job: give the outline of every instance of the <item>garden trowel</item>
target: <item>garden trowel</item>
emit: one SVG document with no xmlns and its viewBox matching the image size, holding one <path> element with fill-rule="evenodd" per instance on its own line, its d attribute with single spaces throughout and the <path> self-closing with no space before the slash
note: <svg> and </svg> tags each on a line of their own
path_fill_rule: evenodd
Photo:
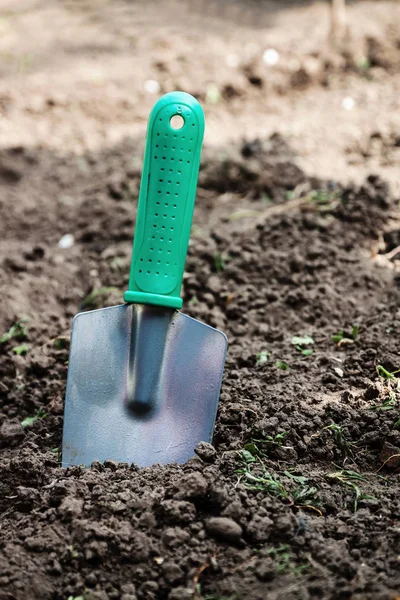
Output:
<svg viewBox="0 0 400 600">
<path fill-rule="evenodd" d="M 191 95 L 181 92 L 165 94 L 155 105 L 149 118 L 128 291 L 124 294 L 125 304 L 78 314 L 73 320 L 65 408 L 62 455 L 62 466 L 79 465 L 89 466 L 93 461 L 113 460 L 147 466 L 157 463 L 183 463 L 194 455 L 194 449 L 199 441 L 211 441 L 216 414 L 227 346 L 226 336 L 221 332 L 179 312 L 182 305 L 180 291 L 191 227 L 204 129 L 204 114 L 198 102 Z"/>
</svg>

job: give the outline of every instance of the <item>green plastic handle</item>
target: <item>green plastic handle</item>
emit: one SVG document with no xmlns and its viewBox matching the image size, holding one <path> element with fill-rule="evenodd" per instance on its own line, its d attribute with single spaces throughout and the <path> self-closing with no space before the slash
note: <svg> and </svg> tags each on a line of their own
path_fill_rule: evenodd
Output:
<svg viewBox="0 0 400 600">
<path fill-rule="evenodd" d="M 141 182 L 128 290 L 124 295 L 125 302 L 156 305 L 179 309 L 183 306 L 180 293 L 192 221 L 203 137 L 204 133 L 204 115 L 201 106 L 193 96 L 183 92 L 173 92 L 165 95 L 156 103 L 151 112 L 148 125 L 146 144 Z M 183 118 L 183 126 L 179 130 L 172 127 L 171 120 L 176 114 Z"/>
</svg>

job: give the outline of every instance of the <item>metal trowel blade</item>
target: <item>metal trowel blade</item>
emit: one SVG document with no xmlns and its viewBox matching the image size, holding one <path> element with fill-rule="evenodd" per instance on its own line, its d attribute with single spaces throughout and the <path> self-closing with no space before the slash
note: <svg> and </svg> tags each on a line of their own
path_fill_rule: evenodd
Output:
<svg viewBox="0 0 400 600">
<path fill-rule="evenodd" d="M 125 304 L 117 306 L 78 314 L 73 321 L 65 408 L 62 455 L 62 466 L 81 465 L 88 466 L 95 461 L 111 460 L 145 466 L 154 464 L 183 463 L 194 455 L 194 449 L 199 441 L 211 441 L 217 409 L 228 339 L 223 333 L 179 312 L 166 308 L 134 304 Z"/>
</svg>

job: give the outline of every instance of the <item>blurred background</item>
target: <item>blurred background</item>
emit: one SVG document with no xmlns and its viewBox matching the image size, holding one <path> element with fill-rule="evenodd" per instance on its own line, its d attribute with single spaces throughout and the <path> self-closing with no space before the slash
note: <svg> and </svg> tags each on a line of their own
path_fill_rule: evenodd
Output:
<svg viewBox="0 0 400 600">
<path fill-rule="evenodd" d="M 206 145 L 223 145 L 233 140 L 278 132 L 284 135 L 299 156 L 301 166 L 311 173 L 334 178 L 361 178 L 376 165 L 391 174 L 382 139 L 399 129 L 400 6 L 397 1 L 362 0 L 356 1 L 332 0 L 338 6 L 332 11 L 332 1 L 269 0 L 59 0 L 1 0 L 0 5 L 0 147 L 42 145 L 57 152 L 82 153 L 118 143 L 129 136 L 142 135 L 150 107 L 160 94 L 177 88 L 192 93 L 205 105 L 207 121 Z"/>
</svg>

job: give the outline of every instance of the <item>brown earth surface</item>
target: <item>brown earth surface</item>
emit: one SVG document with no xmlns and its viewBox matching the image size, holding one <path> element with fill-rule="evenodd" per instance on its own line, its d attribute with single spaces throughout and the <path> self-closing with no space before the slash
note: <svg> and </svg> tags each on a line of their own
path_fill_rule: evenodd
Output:
<svg viewBox="0 0 400 600">
<path fill-rule="evenodd" d="M 0 600 L 298 600 L 318 599 L 394 600 L 400 597 L 400 421 L 398 379 L 400 360 L 398 167 L 400 140 L 400 5 L 396 2 L 365 0 L 348 5 L 348 32 L 341 44 L 329 42 L 329 8 L 324 2 L 140 2 L 8 1 L 0 6 L 0 232 L 1 334 L 20 324 L 0 340 Z M 147 114 L 158 95 L 146 91 L 148 79 L 157 81 L 161 93 L 180 88 L 197 96 L 205 107 L 207 127 L 193 228 L 183 288 L 184 312 L 224 331 L 230 342 L 213 445 L 200 444 L 188 464 L 142 468 L 112 462 L 63 470 L 59 465 L 71 319 L 77 311 L 120 303 L 127 282 Z M 279 51 L 279 63 L 268 66 L 261 59 L 268 47 Z M 63 249 L 57 244 L 66 233 L 74 236 L 73 246 Z"/>
</svg>

